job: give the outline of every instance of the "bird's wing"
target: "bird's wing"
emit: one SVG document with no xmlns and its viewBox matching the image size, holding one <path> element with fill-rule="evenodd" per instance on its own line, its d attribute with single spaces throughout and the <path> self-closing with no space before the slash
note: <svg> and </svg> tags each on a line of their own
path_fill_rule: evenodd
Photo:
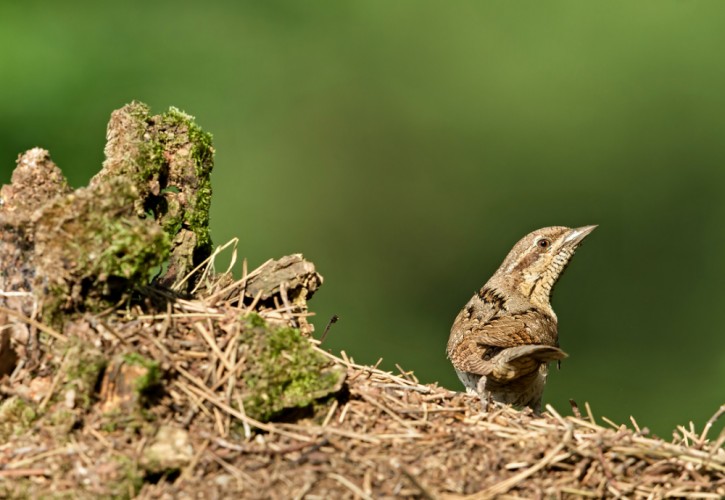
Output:
<svg viewBox="0 0 725 500">
<path fill-rule="evenodd" d="M 458 342 L 448 346 L 448 356 L 456 369 L 464 372 L 473 373 L 479 375 L 485 375 L 489 373 L 493 370 L 493 366 L 489 360 L 495 349 L 490 350 L 483 348 L 474 341 L 465 338 Z"/>
<path fill-rule="evenodd" d="M 497 316 L 483 323 L 473 314 L 460 314 L 454 325 L 456 335 L 452 336 L 452 341 L 448 347 L 448 356 L 458 370 L 483 375 L 489 375 L 495 367 L 492 357 L 497 353 L 510 348 L 531 345 L 542 345 L 555 346 L 557 342 L 557 327 L 554 319 L 534 308 L 521 313 Z"/>
<path fill-rule="evenodd" d="M 503 348 L 507 348 L 530 344 L 557 345 L 557 329 L 556 320 L 536 309 L 529 309 L 520 313 L 508 313 L 499 314 L 491 318 L 481 318 L 473 314 L 460 314 L 454 325 L 456 337 L 475 342 L 478 346 L 487 346 Z"/>
<path fill-rule="evenodd" d="M 474 338 L 479 345 L 506 348 L 534 344 L 557 346 L 557 326 L 553 318 L 535 309 L 530 309 L 518 314 L 504 315 L 493 318 L 487 323 L 471 329 L 470 337 Z"/>
</svg>

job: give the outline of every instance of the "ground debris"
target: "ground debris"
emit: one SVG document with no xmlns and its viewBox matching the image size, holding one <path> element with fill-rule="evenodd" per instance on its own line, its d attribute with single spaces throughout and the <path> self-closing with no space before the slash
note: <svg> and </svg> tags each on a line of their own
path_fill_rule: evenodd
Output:
<svg viewBox="0 0 725 500">
<path fill-rule="evenodd" d="M 5 417 L 0 430 L 0 496 L 43 496 L 54 492 L 85 496 L 135 494 L 144 487 L 195 482 L 197 475 L 208 469 L 224 468 L 226 448 L 218 449 L 205 436 L 244 447 L 250 440 L 264 437 L 260 432 L 273 427 L 272 419 L 321 422 L 337 397 L 342 397 L 347 369 L 321 351 L 293 325 L 307 313 L 306 303 L 298 302 L 305 313 L 271 309 L 258 301 L 246 305 L 244 291 L 248 277 L 265 273 L 256 270 L 238 281 L 227 274 L 213 274 L 211 258 L 204 269 L 197 269 L 204 294 L 185 299 L 162 287 L 147 286 L 138 300 L 99 315 L 90 313 L 67 318 L 62 333 L 41 337 L 40 358 L 35 364 L 23 359 L 8 378 L 0 379 L 0 410 Z M 39 456 L 31 459 L 15 450 L 38 450 Z M 286 437 L 297 438 L 300 433 L 281 431 Z M 30 461 L 36 466 L 29 469 L 22 467 Z M 232 484 L 220 478 L 215 484 Z M 219 301 L 219 292 L 229 296 Z"/>
<path fill-rule="evenodd" d="M 144 452 L 141 460 L 141 464 L 145 470 L 155 474 L 178 471 L 190 464 L 193 458 L 193 449 L 189 441 L 189 436 L 186 430 L 177 427 L 165 425 L 160 427 L 148 446 L 144 447 Z"/>
<path fill-rule="evenodd" d="M 165 310 L 137 305 L 101 318 L 87 315 L 71 329 L 76 346 L 96 343 L 89 356 L 129 356 L 158 363 L 159 376 L 136 409 L 102 412 L 103 398 L 91 390 L 91 406 L 68 408 L 61 394 L 71 386 L 79 393 L 87 391 L 87 383 L 73 385 L 67 349 L 47 350 L 57 371 L 47 373 L 42 392 L 33 399 L 17 387 L 29 387 L 41 375 L 18 369 L 11 383 L 0 384 L 0 394 L 18 392 L 2 402 L 6 430 L 0 450 L 0 496 L 40 496 L 54 494 L 197 498 L 368 498 L 389 497 L 432 498 L 493 498 L 504 494 L 514 498 L 626 497 L 631 498 L 718 498 L 725 494 L 725 454 L 722 437 L 714 444 L 706 434 L 680 428 L 673 443 L 650 437 L 637 427 L 600 425 L 591 414 L 563 416 L 550 406 L 541 416 L 494 404 L 482 410 L 478 398 L 420 382 L 410 373 L 391 373 L 328 353 L 315 341 L 290 331 L 282 335 L 307 346 L 314 371 L 339 374 L 309 400 L 293 402 L 288 408 L 259 407 L 250 390 L 263 384 L 262 376 L 249 380 L 263 349 L 250 339 L 279 331 L 264 319 L 274 311 L 255 311 L 239 300 L 247 279 L 230 282 L 229 277 L 209 278 L 208 295 L 170 301 Z M 296 346 L 278 346 L 277 355 L 294 359 Z M 286 398 L 267 386 L 262 391 L 277 402 Z M 215 294 L 227 290 L 229 298 L 221 302 Z M 275 376 L 298 369 L 286 367 Z M 292 379 L 282 386 L 294 386 Z"/>
</svg>

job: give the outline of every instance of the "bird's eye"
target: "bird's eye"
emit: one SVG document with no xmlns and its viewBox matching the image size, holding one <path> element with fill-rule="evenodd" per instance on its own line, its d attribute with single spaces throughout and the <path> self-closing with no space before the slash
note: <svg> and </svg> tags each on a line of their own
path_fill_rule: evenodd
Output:
<svg viewBox="0 0 725 500">
<path fill-rule="evenodd" d="M 541 249 L 547 249 L 551 245 L 551 241 L 549 239 L 545 238 L 541 238 L 536 242 L 537 246 Z"/>
</svg>

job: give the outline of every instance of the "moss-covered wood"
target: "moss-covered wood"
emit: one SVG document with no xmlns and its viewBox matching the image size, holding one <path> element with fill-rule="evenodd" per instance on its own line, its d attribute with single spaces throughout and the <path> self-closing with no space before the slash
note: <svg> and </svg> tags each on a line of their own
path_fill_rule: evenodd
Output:
<svg viewBox="0 0 725 500">
<path fill-rule="evenodd" d="M 44 316 L 52 325 L 62 325 L 64 316 L 71 313 L 100 311 L 114 305 L 134 290 L 155 280 L 162 285 L 183 291 L 195 283 L 193 279 L 182 281 L 192 268 L 210 255 L 211 243 L 208 226 L 211 197 L 210 175 L 213 165 L 213 149 L 210 135 L 202 130 L 189 116 L 175 108 L 153 117 L 145 104 L 134 102 L 114 112 L 108 126 L 105 165 L 87 186 L 73 191 L 47 151 L 35 148 L 20 156 L 11 181 L 0 193 L 0 289 L 14 294 L 0 298 L 3 304 L 21 310 L 28 316 L 36 314 L 40 304 Z"/>
<path fill-rule="evenodd" d="M 72 190 L 46 150 L 33 149 L 20 156 L 11 183 L 0 189 L 0 427 L 0 445 L 3 450 L 69 450 L 47 455 L 54 465 L 18 474 L 11 484 L 2 482 L 5 464 L 0 455 L 0 496 L 133 496 L 144 486 L 197 465 L 201 453 L 196 437 L 202 435 L 238 442 L 251 439 L 274 419 L 298 413 L 287 410 L 331 408 L 341 395 L 347 371 L 319 351 L 312 340 L 307 301 L 323 283 L 313 264 L 297 254 L 269 261 L 241 279 L 213 272 L 213 262 L 194 273 L 190 272 L 210 254 L 209 214 L 213 152 L 210 135 L 199 128 L 188 115 L 176 109 L 152 117 L 146 105 L 134 102 L 111 114 L 104 166 L 86 187 Z M 76 461 L 75 450 L 82 450 L 83 458 Z"/>
<path fill-rule="evenodd" d="M 158 278 L 165 286 L 174 286 L 197 264 L 210 255 L 212 243 L 209 232 L 209 212 L 212 194 L 210 176 L 213 166 L 213 151 L 211 135 L 200 128 L 191 116 L 173 107 L 163 114 L 152 116 L 144 103 L 134 102 L 114 112 L 109 123 L 103 168 L 91 181 L 90 186 L 102 185 L 111 179 L 120 177 L 131 181 L 139 192 L 134 207 L 139 217 L 153 219 L 163 228 L 171 243 L 168 269 Z"/>
<path fill-rule="evenodd" d="M 246 324 L 239 338 L 243 356 L 257 361 L 248 364 L 242 379 L 243 409 L 250 417 L 266 422 L 286 410 L 308 407 L 319 399 L 339 391 L 345 378 L 345 370 L 335 365 L 314 350 L 308 339 L 304 338 L 298 329 L 286 327 L 272 327 L 255 313 L 245 318 Z"/>
</svg>

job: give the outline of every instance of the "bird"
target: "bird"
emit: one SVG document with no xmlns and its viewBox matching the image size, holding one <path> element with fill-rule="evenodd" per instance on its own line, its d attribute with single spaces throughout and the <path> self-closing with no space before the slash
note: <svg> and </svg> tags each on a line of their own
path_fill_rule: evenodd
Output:
<svg viewBox="0 0 725 500">
<path fill-rule="evenodd" d="M 491 401 L 523 408 L 528 407 L 539 414 L 549 363 L 567 358 L 567 354 L 559 348 L 558 333 L 558 320 L 550 302 L 553 288 L 582 242 L 597 226 L 590 225 L 576 228 L 557 226 L 541 228 L 528 234 L 516 243 L 496 272 L 468 302 L 456 317 L 451 329 L 446 351 L 459 378 L 470 394 L 477 394 L 485 406 Z"/>
</svg>

